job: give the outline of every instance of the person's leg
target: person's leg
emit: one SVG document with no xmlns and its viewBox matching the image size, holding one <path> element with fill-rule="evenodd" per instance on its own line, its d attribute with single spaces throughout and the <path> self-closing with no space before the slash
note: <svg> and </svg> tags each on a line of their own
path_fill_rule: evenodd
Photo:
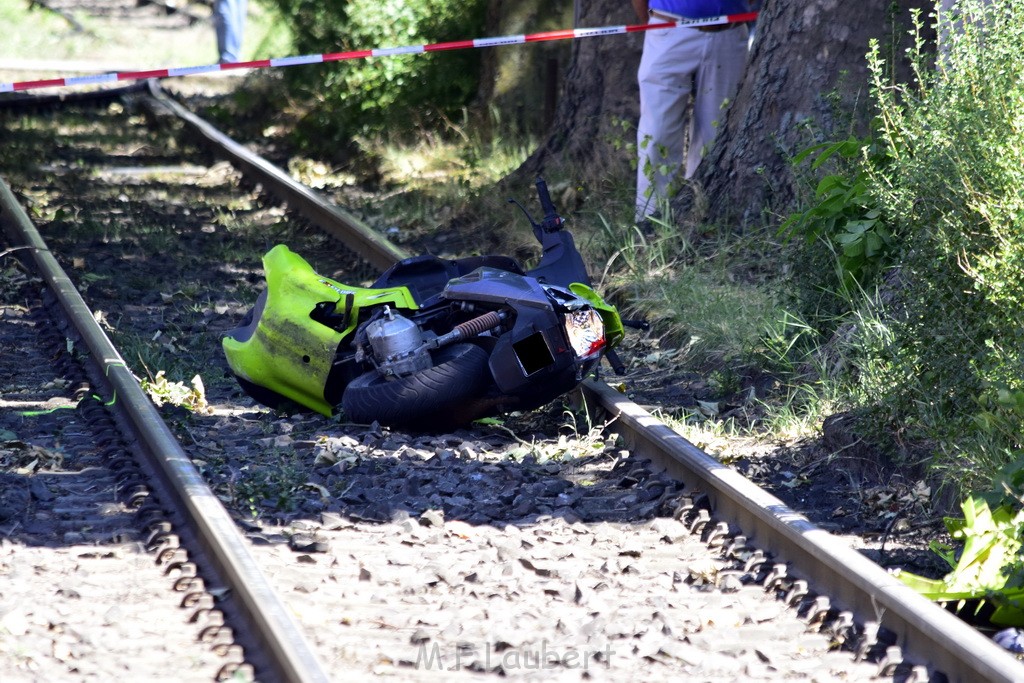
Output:
<svg viewBox="0 0 1024 683">
<path fill-rule="evenodd" d="M 234 0 L 235 11 L 234 32 L 234 40 L 233 45 L 236 62 L 242 59 L 242 50 L 247 18 L 247 0 Z"/>
<path fill-rule="evenodd" d="M 708 38 L 704 47 L 704 57 L 696 72 L 692 126 L 690 144 L 687 154 L 685 177 L 692 177 L 706 149 L 715 136 L 719 124 L 724 121 L 724 103 L 734 97 L 745 69 L 747 57 L 748 31 L 745 25 L 716 33 L 702 33 Z"/>
<path fill-rule="evenodd" d="M 225 59 L 226 52 L 226 42 L 227 28 L 231 21 L 227 16 L 230 9 L 226 0 L 215 0 L 213 7 L 212 19 L 215 31 L 217 43 L 217 51 L 219 62 L 229 61 Z"/>
<path fill-rule="evenodd" d="M 643 54 L 638 72 L 638 80 L 640 95 L 640 114 L 637 132 L 638 159 L 636 211 L 638 221 L 654 212 L 659 198 L 664 198 L 669 184 L 677 173 L 683 157 L 684 133 L 684 114 L 692 90 L 693 74 L 696 68 L 701 33 L 688 28 L 677 28 L 646 32 Z"/>
<path fill-rule="evenodd" d="M 247 10 L 246 0 L 217 0 L 214 7 L 213 19 L 217 38 L 219 61 L 224 62 L 235 62 L 241 59 L 241 49 Z"/>
</svg>

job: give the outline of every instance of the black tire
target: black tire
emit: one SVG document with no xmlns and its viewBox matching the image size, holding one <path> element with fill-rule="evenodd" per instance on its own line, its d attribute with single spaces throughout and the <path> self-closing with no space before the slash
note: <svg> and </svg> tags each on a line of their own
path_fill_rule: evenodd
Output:
<svg viewBox="0 0 1024 683">
<path fill-rule="evenodd" d="M 370 423 L 375 420 L 386 425 L 431 430 L 444 429 L 471 421 L 479 416 L 473 401 L 482 394 L 491 382 L 487 351 L 474 344 L 455 344 L 438 350 L 434 356 L 435 366 L 402 378 L 385 379 L 375 372 L 368 372 L 358 377 L 347 386 L 342 397 L 342 407 L 348 420 L 358 423 Z"/>
</svg>

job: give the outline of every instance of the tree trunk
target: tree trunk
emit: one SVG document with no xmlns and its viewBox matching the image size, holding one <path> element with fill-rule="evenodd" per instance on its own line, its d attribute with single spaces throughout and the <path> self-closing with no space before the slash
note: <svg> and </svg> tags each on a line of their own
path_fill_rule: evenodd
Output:
<svg viewBox="0 0 1024 683">
<path fill-rule="evenodd" d="M 672 202 L 677 215 L 688 215 L 696 205 L 704 207 L 696 218 L 718 225 L 746 225 L 778 222 L 798 195 L 799 181 L 790 163 L 793 156 L 816 142 L 844 139 L 852 133 L 864 134 L 872 114 L 866 56 L 871 38 L 877 39 L 885 56 L 903 54 L 899 42 L 907 40 L 911 7 L 921 8 L 925 17 L 934 3 L 917 0 L 902 1 L 897 15 L 893 17 L 891 0 L 869 0 L 853 3 L 830 0 L 808 0 L 798 3 L 781 0 L 766 0 L 760 15 L 746 73 L 714 144 L 698 169 L 695 186 Z M 703 201 L 694 201 L 702 193 Z"/>
<path fill-rule="evenodd" d="M 623 143 L 634 143 L 638 104 L 636 74 L 643 42 L 643 33 L 617 36 L 584 38 L 572 42 L 572 54 L 548 139 L 508 180 L 520 185 L 535 175 L 558 169 L 570 170 L 574 184 L 583 185 L 596 183 L 610 176 L 628 179 L 632 174 L 629 164 L 632 155 Z M 595 27 L 638 23 L 631 5 L 627 0 L 594 0 L 584 3 L 576 0 L 576 27 Z M 563 211 L 570 211 L 573 206 L 563 206 Z"/>
<path fill-rule="evenodd" d="M 487 112 L 480 109 L 504 101 L 505 106 L 495 106 L 502 118 L 493 122 L 501 135 L 509 134 L 511 113 L 521 106 L 544 112 L 546 85 L 543 92 L 529 83 L 547 72 L 546 62 L 536 61 L 546 44 L 563 51 L 557 55 L 567 55 L 559 71 L 561 81 L 555 93 L 554 116 L 539 137 L 544 141 L 524 163 L 452 220 L 441 244 L 423 247 L 433 253 L 505 253 L 524 261 L 536 256 L 536 242 L 521 215 L 506 202 L 513 196 L 536 213 L 536 197 L 532 193 L 533 180 L 540 174 L 550 181 L 566 178 L 571 183 L 550 185 L 557 208 L 567 216 L 585 201 L 578 188 L 593 185 L 610 177 L 632 184 L 631 154 L 622 143 L 635 141 L 635 125 L 639 108 L 636 75 L 642 44 L 642 33 L 494 48 L 484 59 L 476 114 L 487 124 Z M 576 27 L 595 27 L 637 23 L 635 14 L 628 0 L 561 0 L 546 4 L 540 0 L 489 0 L 488 34 L 501 35 Z M 562 17 L 562 23 L 551 27 L 552 16 Z M 507 225 L 508 229 L 493 229 L 494 224 Z M 483 223 L 493 226 L 487 230 L 477 229 Z"/>
<path fill-rule="evenodd" d="M 498 129 L 502 137 L 524 134 L 544 137 L 551 126 L 557 94 L 570 61 L 573 48 L 568 41 L 552 41 L 525 46 L 517 45 L 488 48 L 482 51 L 480 84 L 477 96 L 476 112 L 484 131 Z M 486 23 L 486 36 L 514 35 L 561 29 L 571 26 L 573 15 L 573 0 L 489 0 Z M 500 112 L 500 117 L 495 117 L 492 112 Z"/>
</svg>

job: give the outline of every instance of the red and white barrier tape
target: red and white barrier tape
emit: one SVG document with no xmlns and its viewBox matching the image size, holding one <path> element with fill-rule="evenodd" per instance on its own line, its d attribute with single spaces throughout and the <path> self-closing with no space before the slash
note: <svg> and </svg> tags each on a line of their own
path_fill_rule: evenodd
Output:
<svg viewBox="0 0 1024 683">
<path fill-rule="evenodd" d="M 527 34 L 465 40 L 433 44 L 286 57 L 253 61 L 137 71 L 116 72 L 84 76 L 8 83 L 0 83 L 0 92 L 11 92 L 56 87 L 62 87 L 157 78 L 178 77 L 238 69 L 255 69 L 283 67 L 397 55 L 492 47 L 497 46 L 603 36 L 679 27 L 693 28 L 756 20 L 757 11 L 738 14 L 644 25 L 627 25 L 608 27 L 569 29 Z"/>
</svg>

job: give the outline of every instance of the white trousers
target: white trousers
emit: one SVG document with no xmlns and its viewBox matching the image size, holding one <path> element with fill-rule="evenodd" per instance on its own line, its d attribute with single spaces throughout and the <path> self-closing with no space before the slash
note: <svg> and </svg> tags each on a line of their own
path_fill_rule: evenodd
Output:
<svg viewBox="0 0 1024 683">
<path fill-rule="evenodd" d="M 668 188 L 683 163 L 684 144 L 688 133 L 689 141 L 685 162 L 684 178 L 693 176 L 707 146 L 713 140 L 717 123 L 723 119 L 725 102 L 735 94 L 746 64 L 748 32 L 746 24 L 724 31 L 706 32 L 691 28 L 680 28 L 646 31 L 642 57 L 638 72 L 640 111 L 637 135 L 638 156 L 636 213 L 638 221 L 656 211 L 658 200 L 669 198 Z M 685 114 L 691 95 L 693 99 L 693 115 L 687 122 Z"/>
</svg>

